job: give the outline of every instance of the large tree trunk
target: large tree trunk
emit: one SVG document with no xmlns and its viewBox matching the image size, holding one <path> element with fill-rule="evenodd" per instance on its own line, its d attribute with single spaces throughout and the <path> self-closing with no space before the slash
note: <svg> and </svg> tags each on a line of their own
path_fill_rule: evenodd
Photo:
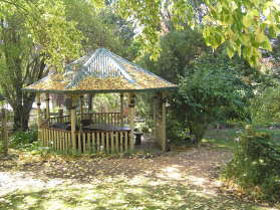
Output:
<svg viewBox="0 0 280 210">
<path fill-rule="evenodd" d="M 31 108 L 32 110 L 32 105 L 35 99 L 35 94 L 33 93 L 29 94 L 23 94 L 23 99 L 20 97 L 15 100 L 17 102 L 13 104 L 14 117 L 13 121 L 14 120 L 13 130 L 16 131 L 26 131 L 28 128 L 28 124 L 30 116 Z"/>
</svg>

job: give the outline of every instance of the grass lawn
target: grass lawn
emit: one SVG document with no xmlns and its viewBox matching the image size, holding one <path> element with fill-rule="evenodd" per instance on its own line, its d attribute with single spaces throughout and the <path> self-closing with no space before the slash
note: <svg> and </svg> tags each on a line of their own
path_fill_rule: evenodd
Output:
<svg viewBox="0 0 280 210">
<path fill-rule="evenodd" d="M 232 150 L 235 144 L 235 138 L 237 138 L 239 133 L 242 131 L 239 129 L 209 129 L 204 137 L 202 141 L 203 143 L 207 143 L 211 145 L 212 146 L 219 148 L 223 148 Z"/>
<path fill-rule="evenodd" d="M 236 144 L 235 140 L 239 135 L 242 131 L 242 129 L 235 128 L 233 129 L 209 129 L 203 139 L 202 142 L 207 144 L 207 143 L 213 146 L 220 148 L 224 148 L 232 150 L 233 149 L 235 144 Z M 280 129 L 279 129 L 260 128 L 256 131 L 267 133 L 271 135 L 273 141 L 280 146 Z"/>
</svg>

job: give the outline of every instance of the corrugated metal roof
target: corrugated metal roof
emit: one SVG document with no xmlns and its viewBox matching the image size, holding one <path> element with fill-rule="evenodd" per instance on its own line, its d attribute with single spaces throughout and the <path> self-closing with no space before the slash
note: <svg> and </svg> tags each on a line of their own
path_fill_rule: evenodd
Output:
<svg viewBox="0 0 280 210">
<path fill-rule="evenodd" d="M 177 86 L 127 60 L 103 48 L 99 48 L 95 52 L 82 57 L 66 66 L 64 73 L 53 73 L 30 85 L 24 89 L 29 91 L 44 92 L 64 92 L 75 93 L 82 92 L 86 93 L 93 92 L 115 92 L 138 91 L 157 89 L 165 89 L 176 88 Z"/>
</svg>

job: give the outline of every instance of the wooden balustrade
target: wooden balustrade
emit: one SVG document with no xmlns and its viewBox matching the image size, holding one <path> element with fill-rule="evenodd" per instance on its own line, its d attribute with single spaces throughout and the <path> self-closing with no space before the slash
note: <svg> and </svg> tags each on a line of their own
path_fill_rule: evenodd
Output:
<svg viewBox="0 0 280 210">
<path fill-rule="evenodd" d="M 98 113 L 94 113 L 84 113 L 82 118 L 85 119 L 90 119 L 96 124 L 103 124 L 118 125 L 122 125 L 127 123 L 127 119 L 126 118 L 122 119 L 122 117 L 121 113 L 117 112 Z M 51 124 L 58 123 L 63 123 L 68 122 L 70 121 L 70 117 L 69 115 L 65 115 L 63 116 L 56 116 L 50 117 L 49 121 Z M 80 114 L 78 112 L 77 114 L 78 118 L 80 118 Z"/>
<path fill-rule="evenodd" d="M 51 124 L 58 123 L 63 123 L 71 121 L 70 120 L 70 116 L 69 115 L 65 115 L 61 117 L 61 116 L 50 117 L 49 121 Z"/>
<path fill-rule="evenodd" d="M 129 150 L 132 143 L 130 142 L 131 136 L 131 131 L 126 130 L 102 131 L 75 131 L 75 138 L 71 138 L 71 130 L 65 130 L 65 129 L 49 127 L 51 125 L 57 123 L 61 123 L 70 122 L 70 115 L 58 115 L 50 117 L 48 123 L 43 123 L 39 133 L 39 138 L 42 142 L 43 146 L 49 147 L 55 150 L 62 151 L 66 152 L 75 150 L 81 153 L 88 153 L 103 152 L 108 153 L 121 152 L 125 152 Z M 109 124 L 113 126 L 122 126 L 127 123 L 126 119 L 122 119 L 121 113 L 115 112 L 111 112 L 107 113 L 83 113 L 82 119 L 91 119 L 93 122 L 93 124 Z M 78 113 L 77 115 L 78 119 L 81 119 L 81 115 Z M 76 145 L 74 149 L 73 144 Z M 76 142 L 72 140 L 75 139 Z"/>
<path fill-rule="evenodd" d="M 83 132 L 77 131 L 79 132 L 75 132 L 76 138 L 76 151 L 80 153 L 94 153 L 99 152 L 110 153 L 127 152 L 129 149 L 131 144 L 130 137 L 130 131 L 81 131 Z M 61 129 L 51 128 L 44 126 L 39 134 L 39 138 L 44 146 L 49 147 L 54 149 L 54 150 L 67 152 L 73 150 L 72 143 L 71 135 L 71 131 L 63 130 Z"/>
</svg>

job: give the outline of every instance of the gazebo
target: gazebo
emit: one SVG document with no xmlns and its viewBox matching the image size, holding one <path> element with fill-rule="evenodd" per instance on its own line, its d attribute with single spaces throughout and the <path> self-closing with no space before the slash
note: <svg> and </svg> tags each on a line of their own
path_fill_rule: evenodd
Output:
<svg viewBox="0 0 280 210">
<path fill-rule="evenodd" d="M 94 52 L 82 57 L 66 66 L 64 73 L 51 73 L 38 81 L 24 88 L 25 91 L 36 92 L 37 110 L 38 139 L 46 146 L 62 151 L 71 151 L 83 153 L 92 152 L 122 152 L 133 151 L 135 143 L 134 136 L 134 125 L 136 94 L 145 91 L 155 91 L 154 109 L 155 131 L 154 133 L 156 141 L 163 151 L 166 147 L 166 130 L 165 125 L 166 105 L 166 91 L 177 88 L 177 86 L 125 59 L 103 48 L 99 48 Z M 97 94 L 99 93 L 119 93 L 120 97 L 120 107 L 118 112 L 97 113 L 92 110 L 84 110 L 84 94 Z M 49 94 L 63 94 L 66 96 L 65 105 L 69 113 L 65 115 L 61 113 L 55 116 L 50 116 Z M 43 116 L 40 105 L 40 94 L 45 94 L 46 108 L 45 114 Z M 124 115 L 124 100 L 127 100 L 129 113 L 126 119 Z"/>
</svg>

